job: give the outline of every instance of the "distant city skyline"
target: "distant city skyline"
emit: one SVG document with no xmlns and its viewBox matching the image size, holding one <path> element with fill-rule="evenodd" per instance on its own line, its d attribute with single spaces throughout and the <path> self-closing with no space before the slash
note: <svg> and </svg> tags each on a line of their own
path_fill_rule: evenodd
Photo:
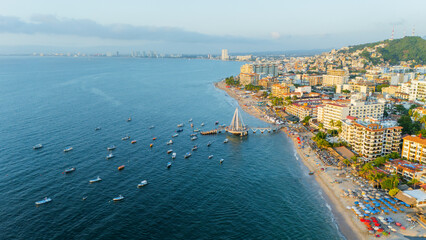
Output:
<svg viewBox="0 0 426 240">
<path fill-rule="evenodd" d="M 148 2 L 131 0 L 122 2 L 110 1 L 86 1 L 76 0 L 71 4 L 50 0 L 38 1 L 18 0 L 16 1 L 0 2 L 0 53 L 20 53 L 31 51 L 82 51 L 89 52 L 124 51 L 155 51 L 163 53 L 220 54 L 222 49 L 228 49 L 230 55 L 235 52 L 285 51 L 292 50 L 328 49 L 369 42 L 378 41 L 391 38 L 393 28 L 395 32 L 395 38 L 412 35 L 413 28 L 417 36 L 426 36 L 422 10 L 426 7 L 426 1 L 409 1 L 404 4 L 396 1 L 339 1 L 335 0 L 325 1 L 265 1 L 261 4 L 242 1 L 217 1 L 210 3 L 195 1 L 174 1 Z"/>
</svg>

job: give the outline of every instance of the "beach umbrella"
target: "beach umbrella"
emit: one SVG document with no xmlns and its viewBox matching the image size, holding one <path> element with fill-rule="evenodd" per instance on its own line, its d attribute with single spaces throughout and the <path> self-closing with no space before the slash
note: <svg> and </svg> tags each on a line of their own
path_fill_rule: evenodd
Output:
<svg viewBox="0 0 426 240">
<path fill-rule="evenodd" d="M 407 229 L 403 226 L 401 226 L 402 231 L 403 230 L 405 230 Z"/>
<path fill-rule="evenodd" d="M 378 227 L 381 225 L 378 223 L 373 224 Z"/>
</svg>

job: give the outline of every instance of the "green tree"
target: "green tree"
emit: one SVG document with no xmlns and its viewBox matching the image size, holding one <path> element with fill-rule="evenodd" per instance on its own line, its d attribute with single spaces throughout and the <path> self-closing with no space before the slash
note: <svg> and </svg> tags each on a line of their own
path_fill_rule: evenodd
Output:
<svg viewBox="0 0 426 240">
<path fill-rule="evenodd" d="M 413 185 L 414 188 L 416 188 L 416 184 L 417 186 L 420 182 L 418 179 L 414 178 L 412 178 L 408 183 L 408 184 Z"/>
<path fill-rule="evenodd" d="M 319 123 L 318 126 L 320 130 L 324 129 L 324 127 L 323 123 Z"/>
<path fill-rule="evenodd" d="M 400 191 L 398 188 L 394 188 L 390 190 L 389 191 L 389 195 L 393 197 L 394 196 Z"/>
<path fill-rule="evenodd" d="M 373 161 L 375 166 L 379 167 L 380 166 L 384 164 L 387 160 L 385 157 L 379 157 L 377 158 Z"/>
<path fill-rule="evenodd" d="M 313 117 L 310 116 L 306 116 L 302 121 L 303 123 L 308 124 L 310 119 Z"/>
</svg>

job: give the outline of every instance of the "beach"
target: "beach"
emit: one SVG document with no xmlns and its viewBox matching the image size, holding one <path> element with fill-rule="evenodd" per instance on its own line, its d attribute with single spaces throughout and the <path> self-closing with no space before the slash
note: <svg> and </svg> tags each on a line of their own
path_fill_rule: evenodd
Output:
<svg viewBox="0 0 426 240">
<path fill-rule="evenodd" d="M 360 187 L 355 183 L 356 177 L 346 170 L 333 166 L 328 166 L 323 163 L 315 153 L 308 143 L 314 135 L 308 131 L 299 131 L 291 126 L 282 130 L 293 142 L 294 146 L 299 158 L 310 171 L 324 194 L 324 197 L 331 207 L 332 212 L 340 230 L 346 239 L 376 239 L 375 235 L 368 233 L 365 226 L 354 213 L 352 210 L 348 210 L 348 206 L 354 205 L 354 199 L 348 197 L 342 196 L 342 193 L 350 189 L 356 189 Z M 267 121 L 264 115 L 266 114 L 264 110 L 255 105 L 256 101 L 250 97 L 243 97 L 239 94 L 243 92 L 234 88 L 227 88 L 225 82 L 214 83 L 216 87 L 227 92 L 227 94 L 237 100 L 242 109 L 246 112 L 264 121 Z M 416 228 L 404 230 L 404 235 L 398 232 L 393 232 L 385 239 L 406 239 L 403 235 L 412 236 L 422 236 L 421 230 L 425 231 L 418 226 Z M 391 214 L 391 217 L 401 222 L 405 220 L 403 214 Z"/>
</svg>

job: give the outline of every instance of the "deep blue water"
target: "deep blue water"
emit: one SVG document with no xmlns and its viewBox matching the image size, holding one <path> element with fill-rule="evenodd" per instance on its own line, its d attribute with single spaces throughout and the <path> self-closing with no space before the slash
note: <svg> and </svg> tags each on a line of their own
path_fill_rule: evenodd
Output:
<svg viewBox="0 0 426 240">
<path fill-rule="evenodd" d="M 201 129 L 212 129 L 215 121 L 229 124 L 237 103 L 223 92 L 214 88 L 213 83 L 224 77 L 238 74 L 241 63 L 199 60 L 165 59 L 12 57 L 0 57 L 0 217 L 0 239 L 341 239 L 330 211 L 320 194 L 317 185 L 307 174 L 308 170 L 296 158 L 290 141 L 283 133 L 250 135 L 246 138 L 231 137 L 228 144 L 221 143 L 226 135 L 201 136 L 195 141 L 190 141 L 190 129 L 188 119 L 193 118 L 195 126 Z M 176 124 L 185 123 L 184 130 L 171 147 L 165 144 L 177 130 Z M 251 126 L 268 125 L 243 113 L 244 121 Z M 106 146 L 116 144 L 115 158 L 106 161 Z M 172 158 L 165 152 L 171 148 L 178 154 L 169 171 L 165 166 Z M 195 143 L 200 146 L 190 159 L 182 159 Z M 54 200 L 37 208 L 34 203 L 47 196 Z M 136 145 L 120 139 L 127 134 L 137 141 Z M 115 203 L 110 200 L 120 194 L 125 197 L 124 201 Z M 138 190 L 137 185 L 143 179 L 148 179 L 148 185 Z M 66 175 L 62 172 L 69 167 L 77 167 L 75 172 Z M 104 180 L 94 184 L 87 182 L 99 175 Z M 40 142 L 45 146 L 38 151 L 31 148 Z M 70 145 L 75 149 L 65 154 L 63 149 Z M 124 164 L 126 169 L 118 172 L 117 167 Z M 220 157 L 225 159 L 223 165 L 218 164 Z M 125 122 L 129 115 L 134 119 L 130 122 Z M 210 148 L 205 145 L 209 141 L 214 142 Z M 99 131 L 93 130 L 98 126 L 103 128 Z M 199 125 L 203 122 L 207 123 L 204 128 Z M 212 153 L 215 158 L 207 159 Z"/>
</svg>

